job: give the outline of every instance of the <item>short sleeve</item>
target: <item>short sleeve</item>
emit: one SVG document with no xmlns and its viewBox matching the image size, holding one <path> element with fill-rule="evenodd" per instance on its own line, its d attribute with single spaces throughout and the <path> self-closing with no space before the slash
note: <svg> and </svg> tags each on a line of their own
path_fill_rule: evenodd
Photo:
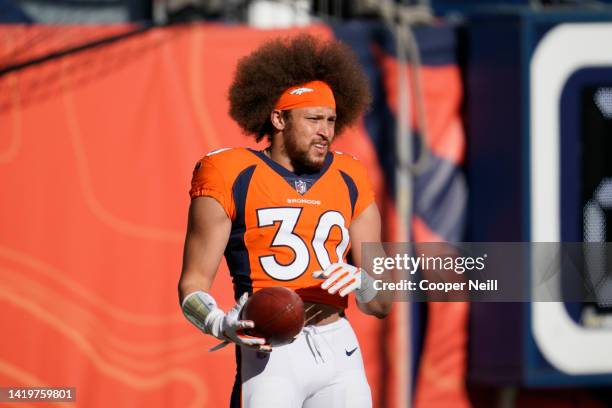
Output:
<svg viewBox="0 0 612 408">
<path fill-rule="evenodd" d="M 189 193 L 192 199 L 197 197 L 201 197 L 205 196 L 213 198 L 221 204 L 229 218 L 233 220 L 234 208 L 231 190 L 227 185 L 223 174 L 215 165 L 210 156 L 206 156 L 196 163 L 194 170 Z"/>
<path fill-rule="evenodd" d="M 357 218 L 361 213 L 364 210 L 375 201 L 375 195 L 367 172 L 364 166 L 358 161 L 353 159 L 353 164 L 351 174 L 352 177 L 357 189 L 357 197 L 352 218 Z"/>
</svg>

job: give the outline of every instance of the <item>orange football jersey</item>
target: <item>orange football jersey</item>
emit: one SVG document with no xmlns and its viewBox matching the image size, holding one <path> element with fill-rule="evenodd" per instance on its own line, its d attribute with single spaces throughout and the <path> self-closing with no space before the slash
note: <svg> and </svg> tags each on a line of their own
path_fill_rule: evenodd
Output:
<svg viewBox="0 0 612 408">
<path fill-rule="evenodd" d="M 347 308 L 347 299 L 320 289 L 321 280 L 312 278 L 313 271 L 323 270 L 332 263 L 346 260 L 350 245 L 349 227 L 352 220 L 375 200 L 364 166 L 351 156 L 337 152 L 328 154 L 321 170 L 313 174 L 294 174 L 269 158 L 263 152 L 242 148 L 231 148 L 211 152 L 199 161 L 194 171 L 190 193 L 191 197 L 210 196 L 222 205 L 232 222 L 231 234 L 225 252 L 225 256 L 233 281 L 236 299 L 246 291 L 251 293 L 265 287 L 284 286 L 293 289 L 306 301 L 329 304 L 342 308 Z"/>
</svg>

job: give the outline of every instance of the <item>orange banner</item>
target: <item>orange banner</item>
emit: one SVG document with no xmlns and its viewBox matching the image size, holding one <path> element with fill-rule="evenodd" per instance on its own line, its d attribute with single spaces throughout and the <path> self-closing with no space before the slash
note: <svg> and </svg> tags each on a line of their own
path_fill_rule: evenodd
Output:
<svg viewBox="0 0 612 408">
<path fill-rule="evenodd" d="M 0 275 L 1 335 L 0 342 L 0 385 L 76 387 L 77 407 L 227 407 L 235 371 L 233 347 L 209 354 L 214 339 L 201 334 L 182 317 L 176 292 L 189 198 L 187 193 L 193 165 L 204 153 L 221 147 L 257 145 L 241 133 L 228 116 L 227 92 L 237 60 L 267 39 L 293 31 L 258 31 L 242 27 L 195 25 L 152 30 L 123 40 L 25 68 L 0 77 Z M 360 339 L 375 403 L 381 400 L 381 322 L 352 310 L 348 311 Z M 367 166 L 380 194 L 381 175 L 370 140 L 361 126 L 346 133 L 334 148 L 357 155 Z M 62 28 L 12 27 L 0 27 L 1 56 L 7 54 L 12 41 L 22 36 L 50 35 L 60 42 Z M 230 277 L 224 264 L 212 291 L 224 309 L 232 305 Z M 322 36 L 333 35 L 326 27 L 309 27 L 309 31 Z M 104 28 L 80 27 L 80 32 L 91 33 Z"/>
</svg>

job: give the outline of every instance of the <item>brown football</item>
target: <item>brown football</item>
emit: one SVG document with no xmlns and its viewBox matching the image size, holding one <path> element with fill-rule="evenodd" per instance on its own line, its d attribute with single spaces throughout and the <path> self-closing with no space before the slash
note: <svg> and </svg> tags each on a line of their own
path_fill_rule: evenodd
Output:
<svg viewBox="0 0 612 408">
<path fill-rule="evenodd" d="M 256 324 L 254 328 L 248 331 L 248 334 L 264 338 L 272 345 L 280 345 L 290 343 L 303 327 L 304 323 L 304 306 L 302 301 L 298 294 L 292 290 L 284 287 L 268 287 L 258 291 L 249 298 L 242 311 L 242 320 L 251 320 Z"/>
</svg>

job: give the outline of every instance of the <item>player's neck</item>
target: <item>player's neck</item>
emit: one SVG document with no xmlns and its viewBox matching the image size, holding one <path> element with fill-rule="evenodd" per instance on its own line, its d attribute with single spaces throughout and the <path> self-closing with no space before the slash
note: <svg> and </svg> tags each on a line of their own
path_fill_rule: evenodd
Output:
<svg viewBox="0 0 612 408">
<path fill-rule="evenodd" d="M 283 148 L 274 148 L 270 146 L 263 151 L 266 156 L 276 163 L 297 176 L 301 176 L 314 174 L 319 173 L 321 169 L 307 166 L 303 166 L 298 163 L 294 161 L 288 156 Z"/>
<path fill-rule="evenodd" d="M 264 153 L 271 159 L 283 167 L 292 172 L 295 172 L 295 168 L 291 160 L 285 152 L 285 150 L 280 146 L 276 146 L 273 144 L 264 150 Z"/>
</svg>

